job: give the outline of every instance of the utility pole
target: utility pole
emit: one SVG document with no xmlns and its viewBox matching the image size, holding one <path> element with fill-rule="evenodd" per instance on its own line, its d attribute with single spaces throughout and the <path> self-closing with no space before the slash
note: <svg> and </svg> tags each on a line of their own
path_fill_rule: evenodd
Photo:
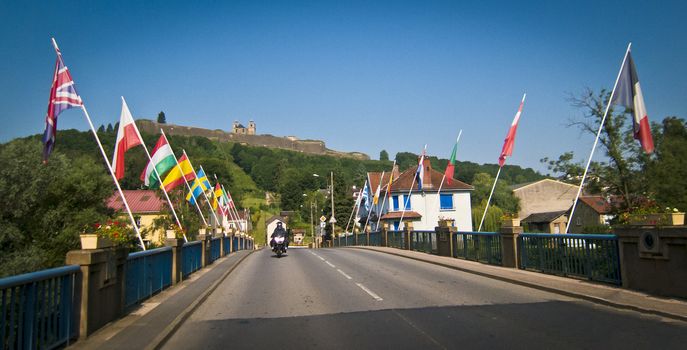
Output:
<svg viewBox="0 0 687 350">
<path fill-rule="evenodd" d="M 313 248 L 315 247 L 314 242 L 315 244 L 315 238 L 314 240 L 315 235 L 314 232 L 313 213 L 313 203 L 311 198 L 310 205 L 310 217 L 311 229 L 311 233 Z"/>
<path fill-rule="evenodd" d="M 334 198 L 334 184 L 333 171 L 330 172 L 331 180 L 331 201 L 332 215 L 330 220 L 332 227 L 332 236 L 331 234 L 332 240 L 335 235 L 335 225 L 336 221 L 335 219 Z"/>
</svg>

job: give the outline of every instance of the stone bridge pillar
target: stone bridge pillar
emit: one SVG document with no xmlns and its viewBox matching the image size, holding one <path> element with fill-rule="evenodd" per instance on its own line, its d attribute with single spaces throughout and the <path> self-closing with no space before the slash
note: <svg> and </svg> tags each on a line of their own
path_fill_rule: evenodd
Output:
<svg viewBox="0 0 687 350">
<path fill-rule="evenodd" d="M 455 226 L 444 226 L 440 220 L 440 226 L 435 227 L 436 236 L 437 242 L 437 252 L 439 256 L 446 256 L 451 257 L 453 252 L 453 236 L 457 230 Z"/>
<path fill-rule="evenodd" d="M 519 255 L 517 242 L 519 234 L 523 233 L 523 229 L 517 221 L 515 225 L 508 223 L 513 221 L 506 220 L 502 224 L 500 231 L 501 246 L 502 254 L 502 266 L 506 267 L 515 268 L 519 268 Z"/>
<path fill-rule="evenodd" d="M 404 249 L 409 250 L 413 249 L 412 248 L 412 244 L 411 231 L 413 231 L 413 223 L 410 221 L 405 221 L 404 224 L 405 240 L 404 245 Z"/>
</svg>

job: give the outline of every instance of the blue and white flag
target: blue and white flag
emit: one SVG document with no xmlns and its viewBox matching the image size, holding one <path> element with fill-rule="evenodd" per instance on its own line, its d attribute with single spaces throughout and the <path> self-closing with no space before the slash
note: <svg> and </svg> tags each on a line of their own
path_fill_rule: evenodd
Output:
<svg viewBox="0 0 687 350">
<path fill-rule="evenodd" d="M 364 188 L 362 192 L 362 200 L 364 200 L 364 204 L 366 211 L 369 211 L 370 209 L 370 192 L 367 181 L 366 182 Z"/>
</svg>

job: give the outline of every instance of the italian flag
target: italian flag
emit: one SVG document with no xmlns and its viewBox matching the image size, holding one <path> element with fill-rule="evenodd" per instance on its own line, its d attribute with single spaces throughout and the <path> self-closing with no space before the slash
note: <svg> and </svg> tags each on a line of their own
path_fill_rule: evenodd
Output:
<svg viewBox="0 0 687 350">
<path fill-rule="evenodd" d="M 142 141 L 135 124 L 132 116 L 123 98 L 122 99 L 122 109 L 120 117 L 120 120 L 112 163 L 113 169 L 118 180 L 123 178 L 125 174 L 125 160 L 124 156 L 126 151 L 138 145 L 142 145 Z"/>
<path fill-rule="evenodd" d="M 456 160 L 457 146 L 458 142 L 456 139 L 456 143 L 454 145 L 449 161 L 445 170 L 445 174 L 444 175 L 446 180 L 449 185 L 451 184 L 453 179 Z"/>
<path fill-rule="evenodd" d="M 160 182 L 158 175 L 161 177 L 169 170 L 176 166 L 176 161 L 171 149 L 164 135 L 161 135 L 155 146 L 150 159 L 144 171 L 141 175 L 141 179 L 147 187 L 152 188 L 158 187 Z M 155 168 L 157 171 L 157 175 L 154 170 Z"/>
</svg>

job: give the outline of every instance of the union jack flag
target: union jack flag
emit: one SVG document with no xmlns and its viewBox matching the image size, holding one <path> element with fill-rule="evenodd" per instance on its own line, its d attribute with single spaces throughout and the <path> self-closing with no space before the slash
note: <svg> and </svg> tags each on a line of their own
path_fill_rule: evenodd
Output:
<svg viewBox="0 0 687 350">
<path fill-rule="evenodd" d="M 47 162 L 47 159 L 52 151 L 54 146 L 57 127 L 57 119 L 60 113 L 67 109 L 83 106 L 83 103 L 75 88 L 74 83 L 68 68 L 64 65 L 60 51 L 55 44 L 57 56 L 53 80 L 50 92 L 50 96 L 46 118 L 46 126 L 43 137 L 44 148 L 43 155 L 43 162 Z"/>
</svg>

